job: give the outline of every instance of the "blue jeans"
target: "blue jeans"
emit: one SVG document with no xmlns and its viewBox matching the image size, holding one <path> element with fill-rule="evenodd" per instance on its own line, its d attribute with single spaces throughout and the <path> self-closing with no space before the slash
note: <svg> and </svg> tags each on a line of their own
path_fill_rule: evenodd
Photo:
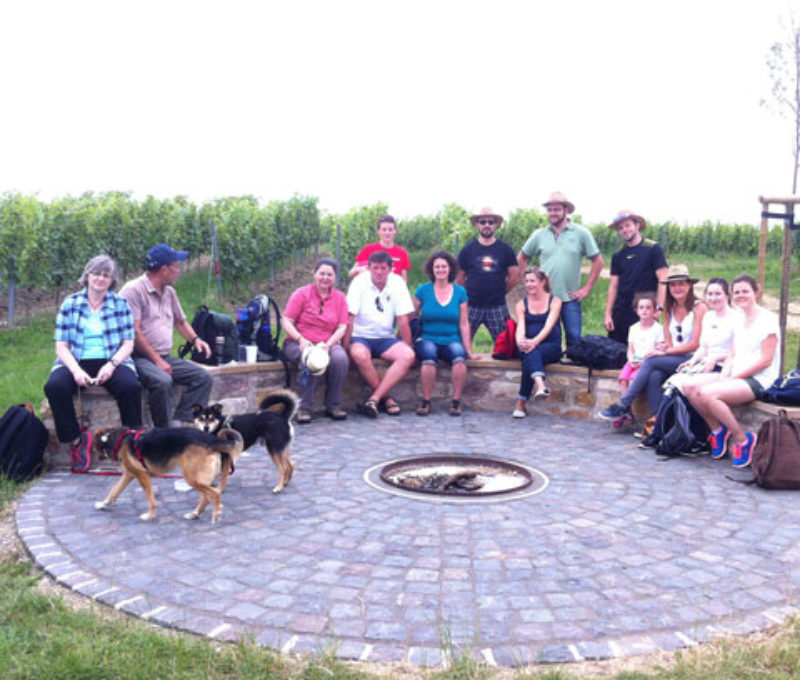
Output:
<svg viewBox="0 0 800 680">
<path fill-rule="evenodd" d="M 579 300 L 562 301 L 560 317 L 563 325 L 567 348 L 571 346 L 582 337 L 582 315 L 581 304 Z"/>
<path fill-rule="evenodd" d="M 414 344 L 415 353 L 422 364 L 431 364 L 438 365 L 439 360 L 445 360 L 452 364 L 460 362 L 466 361 L 466 354 L 463 346 L 461 342 L 456 341 L 445 344 L 437 344 L 430 340 L 423 338 L 419 338 Z"/>
<path fill-rule="evenodd" d="M 542 343 L 528 353 L 522 353 L 522 369 L 519 399 L 525 401 L 530 397 L 534 384 L 533 378 L 538 376 L 545 377 L 544 365 L 557 362 L 561 355 L 562 351 L 560 344 L 552 343 Z"/>
<path fill-rule="evenodd" d="M 646 391 L 651 413 L 655 414 L 661 402 L 663 394 L 662 385 L 675 371 L 677 367 L 692 355 L 688 354 L 657 356 L 646 358 L 642 363 L 632 382 L 620 401 L 626 407 L 630 407 L 634 399 L 641 393 Z"/>
</svg>

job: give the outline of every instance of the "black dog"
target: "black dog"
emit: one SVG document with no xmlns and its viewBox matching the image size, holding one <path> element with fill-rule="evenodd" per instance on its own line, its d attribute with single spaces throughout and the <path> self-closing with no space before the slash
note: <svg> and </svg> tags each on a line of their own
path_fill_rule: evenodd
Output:
<svg viewBox="0 0 800 680">
<path fill-rule="evenodd" d="M 259 411 L 254 413 L 235 415 L 224 417 L 222 405 L 218 403 L 205 407 L 198 405 L 193 406 L 195 425 L 200 429 L 213 435 L 228 427 L 242 434 L 245 451 L 259 440 L 263 440 L 268 452 L 279 472 L 279 483 L 273 490 L 274 494 L 280 492 L 291 479 L 293 471 L 289 448 L 293 440 L 294 430 L 291 421 L 298 407 L 298 398 L 290 390 L 277 390 L 264 398 L 259 406 Z M 280 405 L 281 410 L 267 410 Z"/>
</svg>

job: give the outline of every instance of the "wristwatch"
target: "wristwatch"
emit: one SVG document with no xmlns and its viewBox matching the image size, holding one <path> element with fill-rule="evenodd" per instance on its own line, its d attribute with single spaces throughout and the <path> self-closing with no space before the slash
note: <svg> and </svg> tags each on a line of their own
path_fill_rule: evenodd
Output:
<svg viewBox="0 0 800 680">
<path fill-rule="evenodd" d="M 664 311 L 664 307 L 661 305 L 657 305 L 656 307 L 656 311 L 659 312 L 660 312 Z"/>
<path fill-rule="evenodd" d="M 112 357 L 109 361 L 109 363 L 116 368 L 117 367 L 119 367 L 120 363 L 119 361 Z"/>
</svg>

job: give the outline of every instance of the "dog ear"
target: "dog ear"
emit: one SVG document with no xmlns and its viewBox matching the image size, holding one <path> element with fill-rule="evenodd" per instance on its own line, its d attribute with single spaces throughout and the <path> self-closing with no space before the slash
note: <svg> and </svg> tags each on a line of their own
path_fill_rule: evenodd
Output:
<svg viewBox="0 0 800 680">
<path fill-rule="evenodd" d="M 194 417 L 197 417 L 203 412 L 204 408 L 201 404 L 195 404 L 191 407 Z"/>
<path fill-rule="evenodd" d="M 220 403 L 215 403 L 215 404 L 211 406 L 211 409 L 214 414 L 218 416 L 221 416 L 223 411 L 223 405 Z"/>
</svg>

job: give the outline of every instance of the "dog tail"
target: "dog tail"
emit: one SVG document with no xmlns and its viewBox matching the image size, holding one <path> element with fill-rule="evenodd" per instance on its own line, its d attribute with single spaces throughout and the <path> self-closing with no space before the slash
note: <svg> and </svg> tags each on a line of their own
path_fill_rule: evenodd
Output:
<svg viewBox="0 0 800 680">
<path fill-rule="evenodd" d="M 262 411 L 266 410 L 273 406 L 282 405 L 282 414 L 287 421 L 291 419 L 298 407 L 299 402 L 297 397 L 292 391 L 285 389 L 280 389 L 269 394 L 263 399 L 259 405 L 259 410 Z"/>
<path fill-rule="evenodd" d="M 243 451 L 244 445 L 244 441 L 242 436 L 238 431 L 231 429 L 223 429 L 217 434 L 218 438 L 224 440 L 217 447 L 220 453 L 230 455 L 238 455 Z"/>
</svg>

